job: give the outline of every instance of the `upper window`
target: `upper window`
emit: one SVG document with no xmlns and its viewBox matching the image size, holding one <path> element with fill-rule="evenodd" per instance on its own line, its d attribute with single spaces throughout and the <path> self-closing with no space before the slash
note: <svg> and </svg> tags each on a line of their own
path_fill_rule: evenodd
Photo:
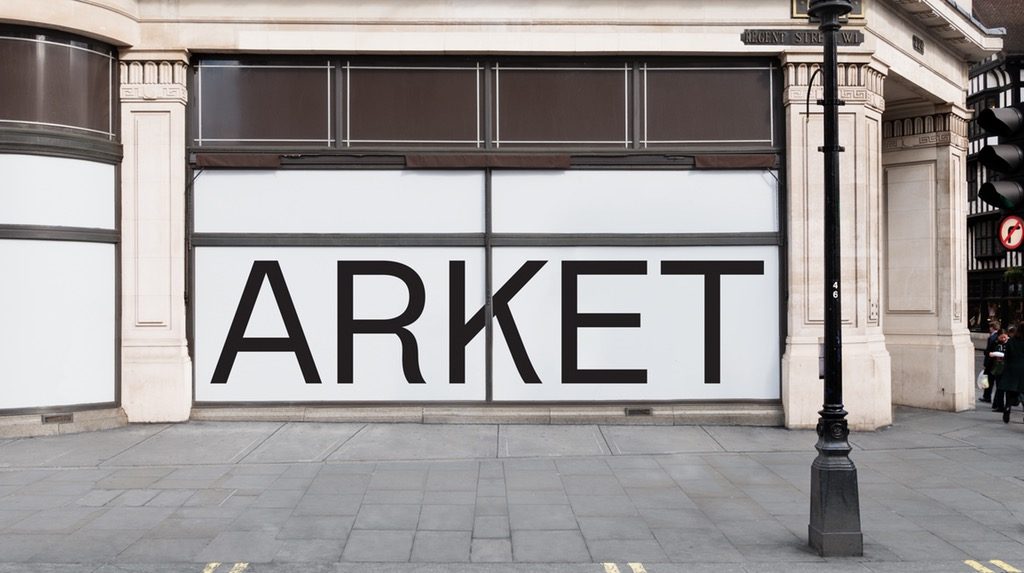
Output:
<svg viewBox="0 0 1024 573">
<path fill-rule="evenodd" d="M 198 145 L 304 145 L 331 146 L 335 140 L 331 119 L 333 81 L 333 65 L 325 60 L 284 64 L 245 64 L 234 61 L 200 61 L 196 74 L 197 107 L 198 118 L 195 140 Z"/>
<path fill-rule="evenodd" d="M 520 66 L 504 66 L 497 63 L 494 68 L 494 142 L 496 147 L 551 145 L 576 145 L 628 147 L 632 140 L 630 126 L 630 68 L 626 65 L 606 67 L 597 65 L 588 67 Z"/>
<path fill-rule="evenodd" d="M 116 60 L 112 48 L 55 34 L 28 32 L 18 29 L 0 29 L 0 124 L 20 124 L 72 130 L 113 139 L 116 133 L 114 79 Z"/>
<path fill-rule="evenodd" d="M 679 144 L 724 144 L 771 145 L 773 141 L 773 75 L 770 67 L 643 67 L 644 123 L 643 128 L 645 146 L 657 146 Z"/>
<path fill-rule="evenodd" d="M 703 63 L 686 60 L 628 61 L 609 59 L 508 58 L 494 61 L 463 58 L 283 58 L 202 59 L 197 63 L 193 107 L 194 146 L 257 146 L 339 148 L 424 147 L 483 149 L 633 149 L 679 147 L 770 149 L 776 145 L 775 128 L 777 68 L 768 60 L 753 62 L 725 59 Z"/>
</svg>

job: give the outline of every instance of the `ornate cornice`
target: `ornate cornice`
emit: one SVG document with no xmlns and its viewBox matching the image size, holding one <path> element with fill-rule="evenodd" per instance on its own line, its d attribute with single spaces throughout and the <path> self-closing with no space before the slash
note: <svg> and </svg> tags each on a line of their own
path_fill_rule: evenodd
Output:
<svg viewBox="0 0 1024 573">
<path fill-rule="evenodd" d="M 187 65 L 181 61 L 134 60 L 120 62 L 120 97 L 122 102 L 175 102 L 183 104 L 187 103 L 186 73 Z"/>
<path fill-rule="evenodd" d="M 884 86 L 885 74 L 868 63 L 839 63 L 837 73 L 837 80 L 840 98 L 848 104 L 866 105 L 880 112 L 885 109 L 884 94 Z M 814 84 L 810 86 L 810 77 L 820 68 L 820 64 L 803 62 L 792 62 L 783 64 L 784 85 L 783 98 L 784 105 L 806 102 L 809 89 L 812 104 L 823 97 L 820 73 L 815 79 Z"/>
<path fill-rule="evenodd" d="M 883 151 L 893 151 L 929 147 L 952 146 L 966 151 L 968 144 L 967 131 L 968 119 L 952 111 L 931 114 L 883 121 L 882 126 Z"/>
</svg>

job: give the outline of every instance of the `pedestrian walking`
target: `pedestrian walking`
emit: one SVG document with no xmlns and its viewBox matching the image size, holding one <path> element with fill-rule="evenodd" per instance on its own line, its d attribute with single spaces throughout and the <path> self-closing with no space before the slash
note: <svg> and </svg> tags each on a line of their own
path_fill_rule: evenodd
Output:
<svg viewBox="0 0 1024 573">
<path fill-rule="evenodd" d="M 997 412 L 1002 412 L 1005 404 L 1005 392 L 1000 384 L 1001 379 L 1005 368 L 1005 356 L 1006 348 L 1010 334 L 1017 330 L 1012 326 L 1009 331 L 1003 330 L 999 331 L 992 351 L 988 353 L 992 360 L 989 377 L 989 388 L 985 390 L 986 393 L 993 392 L 992 397 L 992 411 Z"/>
<path fill-rule="evenodd" d="M 990 383 L 988 387 L 984 389 L 983 394 L 979 401 L 988 403 L 992 401 L 992 375 L 993 377 L 992 367 L 994 363 L 994 358 L 991 354 L 995 349 L 1001 329 L 1000 321 L 994 320 L 989 322 L 989 335 L 984 352 L 983 371 L 989 378 Z"/>
<path fill-rule="evenodd" d="M 1010 327 L 1012 332 L 1007 342 L 1004 360 L 1004 369 L 1000 381 L 1000 390 L 1004 392 L 1004 404 L 1002 418 L 1004 423 L 1009 423 L 1012 407 L 1019 403 L 1021 393 L 1024 389 L 1024 329 L 1019 324 L 1017 328 Z"/>
</svg>

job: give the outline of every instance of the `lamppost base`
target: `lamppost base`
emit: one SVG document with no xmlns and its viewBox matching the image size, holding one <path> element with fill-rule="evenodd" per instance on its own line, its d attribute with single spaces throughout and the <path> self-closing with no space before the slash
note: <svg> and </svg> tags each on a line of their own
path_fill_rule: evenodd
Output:
<svg viewBox="0 0 1024 573">
<path fill-rule="evenodd" d="M 856 470 L 848 458 L 842 463 L 813 464 L 811 480 L 811 512 L 808 533 L 809 546 L 825 557 L 855 556 L 863 556 L 863 538 L 860 526 L 859 500 Z M 839 465 L 847 467 L 834 467 Z"/>
<path fill-rule="evenodd" d="M 863 555 L 863 537 L 861 532 L 836 532 L 828 533 L 815 530 L 814 526 L 808 526 L 809 545 L 816 550 L 822 557 L 858 557 Z"/>
</svg>

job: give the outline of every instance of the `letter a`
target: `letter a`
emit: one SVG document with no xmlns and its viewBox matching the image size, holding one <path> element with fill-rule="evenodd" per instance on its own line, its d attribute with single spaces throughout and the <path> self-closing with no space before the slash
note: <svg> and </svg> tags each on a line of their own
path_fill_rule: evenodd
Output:
<svg viewBox="0 0 1024 573">
<path fill-rule="evenodd" d="M 306 384 L 321 384 L 320 378 L 280 267 L 278 261 L 254 261 L 211 381 L 214 384 L 226 384 L 236 357 L 239 352 L 291 352 L 295 354 Z M 269 281 L 281 317 L 288 335 L 284 338 L 276 337 L 248 337 L 244 336 L 265 277 Z"/>
</svg>

